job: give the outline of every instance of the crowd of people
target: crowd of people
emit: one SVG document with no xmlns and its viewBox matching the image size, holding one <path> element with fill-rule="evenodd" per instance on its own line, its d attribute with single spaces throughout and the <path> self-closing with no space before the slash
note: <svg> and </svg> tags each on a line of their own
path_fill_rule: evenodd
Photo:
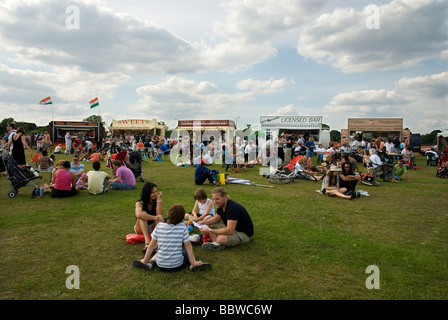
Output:
<svg viewBox="0 0 448 320">
<path fill-rule="evenodd" d="M 201 245 L 204 250 L 213 251 L 249 243 L 254 234 L 254 226 L 248 211 L 240 204 L 231 199 L 224 188 L 220 187 L 215 173 L 207 167 L 219 156 L 226 171 L 232 166 L 235 169 L 255 164 L 274 165 L 279 166 L 289 163 L 294 157 L 301 156 L 295 165 L 311 174 L 317 173 L 317 180 L 322 181 L 321 194 L 351 200 L 360 196 L 356 188 L 363 178 L 359 163 L 363 163 L 366 173 L 372 168 L 374 176 L 381 172 L 389 182 L 400 181 L 404 175 L 410 183 L 409 170 L 412 166 L 414 155 L 410 147 L 393 140 L 384 141 L 380 138 L 373 141 L 363 140 L 356 140 L 349 148 L 345 145 L 325 148 L 320 144 L 316 146 L 314 137 L 304 135 L 293 137 L 290 132 L 273 140 L 268 139 L 259 148 L 254 140 L 236 139 L 233 152 L 229 152 L 230 146 L 224 141 L 195 142 L 190 145 L 190 152 L 186 157 L 190 164 L 196 167 L 194 178 L 195 184 L 199 186 L 207 182 L 216 186 L 209 199 L 204 189 L 198 188 L 194 195 L 195 205 L 188 214 L 182 204 L 173 204 L 164 216 L 162 193 L 158 189 L 156 184 L 148 182 L 143 186 L 140 198 L 135 204 L 135 219 L 134 232 L 143 236 L 145 245 L 143 251 L 144 257 L 133 262 L 134 267 L 149 270 L 156 266 L 163 271 L 173 271 L 182 269 L 189 263 L 191 271 L 206 270 L 210 268 L 210 264 L 196 259 L 191 245 Z M 76 151 L 72 158 L 72 162 L 65 160 L 56 161 L 55 155 L 48 156 L 49 145 L 44 145 L 37 151 L 42 154 L 36 159 L 39 171 L 50 172 L 50 184 L 45 186 L 46 191 L 54 198 L 74 197 L 84 190 L 93 195 L 104 194 L 110 190 L 135 190 L 136 180 L 135 173 L 129 167 L 129 158 L 121 159 L 116 158 L 109 161 L 112 175 L 101 170 L 104 154 L 85 145 L 82 149 Z M 175 148 L 180 155 L 185 147 L 181 142 L 159 139 L 155 137 L 140 137 L 138 144 L 133 136 L 123 142 L 119 139 L 112 139 L 109 150 L 117 155 L 122 148 L 130 147 L 142 153 L 151 151 L 154 159 L 162 157 L 167 152 Z M 32 159 L 34 153 L 25 138 L 26 134 L 22 127 L 15 129 L 14 124 L 8 124 L 9 137 L 5 147 L 21 167 L 26 165 L 25 149 L 29 151 Z M 277 163 L 264 163 L 260 160 L 270 152 L 274 152 L 277 157 L 268 159 L 278 159 Z M 187 228 L 188 224 L 193 224 L 201 231 L 193 239 Z M 82 161 L 91 161 L 93 170 L 87 171 Z M 448 149 L 442 156 L 443 165 L 448 165 L 447 159 Z M 56 146 L 55 154 L 62 153 L 60 146 Z M 433 154 L 428 154 L 428 161 L 434 158 Z M 314 154 L 318 162 L 312 164 Z M 195 158 L 199 150 L 200 160 Z M 386 155 L 400 155 L 395 158 Z"/>
</svg>

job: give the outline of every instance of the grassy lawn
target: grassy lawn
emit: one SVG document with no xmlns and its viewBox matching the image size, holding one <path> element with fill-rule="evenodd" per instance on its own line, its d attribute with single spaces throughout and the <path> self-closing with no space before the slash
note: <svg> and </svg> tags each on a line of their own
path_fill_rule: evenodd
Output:
<svg viewBox="0 0 448 320">
<path fill-rule="evenodd" d="M 91 196 L 85 191 L 70 199 L 54 199 L 47 195 L 41 199 L 31 199 L 31 184 L 21 189 L 15 198 L 8 198 L 9 182 L 5 176 L 0 178 L 0 299 L 55 299 L 59 300 L 86 299 L 135 299 L 164 300 L 168 299 L 283 300 L 359 299 L 363 300 L 406 299 L 448 299 L 448 181 L 435 177 L 436 167 L 426 167 L 426 159 L 418 156 L 417 163 L 422 169 L 410 172 L 411 182 L 384 183 L 382 187 L 358 186 L 358 189 L 369 191 L 370 196 L 349 201 L 320 195 L 314 191 L 320 188 L 320 182 L 297 180 L 288 185 L 277 185 L 273 188 L 239 185 L 225 185 L 226 189 L 231 198 L 246 207 L 254 222 L 255 236 L 250 244 L 217 252 L 204 251 L 201 247 L 194 247 L 196 258 L 212 263 L 212 271 L 193 273 L 186 269 L 176 273 L 164 273 L 156 269 L 149 272 L 133 268 L 132 261 L 142 257 L 143 243 L 130 244 L 125 241 L 126 234 L 133 233 L 135 203 L 139 198 L 143 183 L 137 181 L 137 189 L 130 191 L 113 191 L 101 196 Z M 180 203 L 190 212 L 194 204 L 194 167 L 176 167 L 170 161 L 154 162 L 149 159 L 143 165 L 143 174 L 146 180 L 154 182 L 163 193 L 165 215 L 171 204 Z M 76 265 L 80 271 L 80 290 L 66 289 L 66 267 Z M 366 289 L 366 267 L 376 265 L 380 272 L 380 289 Z M 230 176 L 248 179 L 256 183 L 269 184 L 267 180 L 258 174 L 258 168 L 251 168 L 246 172 Z M 213 187 L 207 183 L 204 187 L 210 198 Z M 43 179 L 37 183 L 49 182 L 49 173 L 43 173 Z M 223 170 L 220 165 L 212 165 L 212 169 Z M 91 169 L 90 162 L 84 162 L 87 170 Z M 58 154 L 56 160 L 69 158 Z"/>
</svg>

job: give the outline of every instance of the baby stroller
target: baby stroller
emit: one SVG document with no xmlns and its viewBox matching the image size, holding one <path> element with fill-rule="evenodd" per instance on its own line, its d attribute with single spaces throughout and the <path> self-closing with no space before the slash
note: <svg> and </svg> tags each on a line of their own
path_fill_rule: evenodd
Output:
<svg viewBox="0 0 448 320">
<path fill-rule="evenodd" d="M 142 182 L 146 182 L 146 181 L 142 176 L 142 157 L 140 152 L 138 151 L 134 151 L 129 154 L 129 162 L 126 163 L 127 167 L 132 171 L 136 179 L 138 179 Z"/>
<path fill-rule="evenodd" d="M 17 163 L 13 157 L 5 150 L 0 150 L 1 159 L 5 168 L 6 173 L 11 185 L 11 188 L 7 195 L 11 198 L 15 197 L 18 193 L 18 189 L 25 186 L 29 183 L 33 184 L 34 188 L 32 192 L 32 198 L 36 197 L 40 195 L 40 188 L 38 184 L 33 181 L 38 178 L 42 178 L 31 166 L 27 166 L 24 168 L 19 167 Z"/>
</svg>

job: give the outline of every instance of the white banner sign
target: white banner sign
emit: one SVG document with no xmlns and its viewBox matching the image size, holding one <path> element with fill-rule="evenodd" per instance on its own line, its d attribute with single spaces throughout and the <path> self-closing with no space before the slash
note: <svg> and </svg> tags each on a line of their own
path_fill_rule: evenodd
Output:
<svg viewBox="0 0 448 320">
<path fill-rule="evenodd" d="M 322 125 L 322 116 L 260 116 L 261 129 L 314 129 L 321 129 Z"/>
</svg>

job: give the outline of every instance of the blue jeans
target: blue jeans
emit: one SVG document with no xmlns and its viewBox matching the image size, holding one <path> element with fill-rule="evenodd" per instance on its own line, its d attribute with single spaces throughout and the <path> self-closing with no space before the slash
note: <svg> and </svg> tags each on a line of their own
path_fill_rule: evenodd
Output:
<svg viewBox="0 0 448 320">
<path fill-rule="evenodd" d="M 135 188 L 135 185 L 129 185 L 123 182 L 114 182 L 110 184 L 110 187 L 115 190 L 131 190 Z"/>
</svg>

